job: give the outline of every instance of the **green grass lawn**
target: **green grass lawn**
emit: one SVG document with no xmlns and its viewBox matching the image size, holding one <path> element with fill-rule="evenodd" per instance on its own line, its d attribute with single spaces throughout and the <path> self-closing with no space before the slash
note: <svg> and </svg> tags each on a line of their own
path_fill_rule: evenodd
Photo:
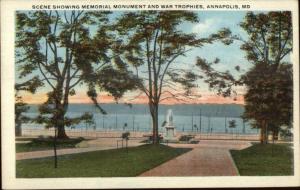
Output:
<svg viewBox="0 0 300 190">
<path fill-rule="evenodd" d="M 24 160 L 17 161 L 16 166 L 16 177 L 21 178 L 34 178 L 57 177 L 125 177 L 136 176 L 140 174 L 188 151 L 192 149 L 173 148 L 163 145 L 154 145 L 149 144 L 136 147 L 128 148 L 128 152 L 124 149 L 117 149 L 98 151 L 77 154 L 58 156 L 58 168 L 54 170 L 54 164 L 53 157 L 36 159 Z"/>
<path fill-rule="evenodd" d="M 53 139 L 49 138 L 29 138 L 25 140 L 29 140 L 32 142 L 24 143 L 16 143 L 16 152 L 26 152 L 33 151 L 46 150 L 53 149 Z M 57 147 L 58 149 L 65 148 L 74 148 L 76 144 L 81 142 L 81 141 L 85 139 L 81 138 L 71 138 L 73 139 L 69 139 L 59 140 L 57 142 Z M 24 139 L 21 139 L 21 141 L 23 140 L 24 142 Z M 20 141 L 19 138 L 18 141 Z"/>
<path fill-rule="evenodd" d="M 36 138 L 26 137 L 18 137 L 14 139 L 17 141 L 31 141 Z"/>
<path fill-rule="evenodd" d="M 293 175 L 293 149 L 291 148 L 291 144 L 269 144 L 263 145 L 259 144 L 255 144 L 247 149 L 241 150 L 231 150 L 231 154 L 235 162 L 241 176 L 270 176 Z"/>
</svg>

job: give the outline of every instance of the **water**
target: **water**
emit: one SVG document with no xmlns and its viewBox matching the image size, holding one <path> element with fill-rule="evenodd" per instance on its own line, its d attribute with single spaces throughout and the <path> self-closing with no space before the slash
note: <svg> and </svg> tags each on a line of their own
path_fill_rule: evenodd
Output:
<svg viewBox="0 0 300 190">
<path fill-rule="evenodd" d="M 239 117 L 243 112 L 243 107 L 239 105 L 213 105 L 204 104 L 202 105 L 162 105 L 160 108 L 158 120 L 159 120 L 159 131 L 163 131 L 162 123 L 166 120 L 166 110 L 172 109 L 174 114 L 174 124 L 177 131 L 192 132 L 190 131 L 205 133 L 239 133 L 254 134 L 258 133 L 257 129 L 252 129 L 247 122 L 243 123 L 243 120 Z M 152 120 L 146 105 L 135 105 L 131 108 L 125 105 L 107 104 L 102 107 L 109 113 L 107 115 L 103 115 L 96 110 L 92 105 L 84 104 L 78 104 L 76 105 L 71 105 L 67 114 L 70 117 L 77 117 L 86 112 L 90 112 L 94 117 L 94 125 L 88 125 L 83 122 L 73 127 L 84 129 L 102 131 L 102 130 L 121 131 L 125 130 L 128 131 L 152 131 Z M 27 129 L 43 128 L 43 125 L 29 123 L 22 126 Z M 36 106 L 32 106 L 26 115 L 30 117 L 35 117 L 37 114 L 37 110 Z M 231 119 L 236 121 L 236 128 L 231 129 L 228 127 L 228 123 Z M 201 112 L 201 118 L 200 115 L 200 110 Z"/>
</svg>

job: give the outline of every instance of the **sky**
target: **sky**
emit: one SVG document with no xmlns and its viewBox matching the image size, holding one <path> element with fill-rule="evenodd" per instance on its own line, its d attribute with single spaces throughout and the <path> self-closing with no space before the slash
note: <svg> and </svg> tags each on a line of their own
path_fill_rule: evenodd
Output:
<svg viewBox="0 0 300 190">
<path fill-rule="evenodd" d="M 197 56 L 204 58 L 209 61 L 213 61 L 217 56 L 221 62 L 213 67 L 219 71 L 229 71 L 237 78 L 240 74 L 233 68 L 238 65 L 241 67 L 242 72 L 246 71 L 252 66 L 245 58 L 245 53 L 240 48 L 241 43 L 235 42 L 228 46 L 224 45 L 221 43 L 217 43 L 206 45 L 200 48 L 195 48 L 184 57 L 180 57 L 175 60 L 176 63 L 180 63 L 176 68 L 196 70 L 195 66 L 194 66 Z M 246 40 L 247 36 L 246 34 L 239 26 L 239 24 L 243 19 L 246 13 L 245 11 L 201 11 L 197 12 L 200 19 L 200 23 L 184 23 L 178 27 L 185 32 L 190 33 L 194 33 L 199 37 L 206 37 L 215 32 L 225 27 L 229 28 L 233 33 L 239 35 Z M 225 98 L 217 96 L 215 92 L 209 90 L 207 84 L 202 81 L 198 81 L 197 84 L 198 88 L 194 90 L 196 93 L 201 95 L 201 97 L 185 102 L 179 102 L 174 99 L 168 99 L 162 102 L 164 104 L 191 103 L 233 103 L 242 104 L 244 103 L 243 94 L 245 91 L 244 87 L 235 88 L 238 93 L 237 97 L 233 97 Z M 46 93 L 50 88 L 46 86 L 35 94 L 23 92 L 21 94 L 23 97 L 24 102 L 38 104 L 46 100 Z M 70 97 L 70 103 L 91 103 L 90 99 L 86 96 L 86 86 L 78 86 L 74 89 L 76 90 L 76 95 Z M 138 92 L 128 92 L 120 100 L 120 102 L 135 103 L 147 103 L 146 97 L 142 95 L 137 97 Z M 103 103 L 111 103 L 115 101 L 110 95 L 102 91 L 98 97 L 99 101 Z M 120 14 L 120 11 L 111 15 L 114 17 Z M 16 72 L 16 82 L 19 81 L 18 77 L 18 72 Z M 94 28 L 90 29 L 94 31 Z"/>
</svg>

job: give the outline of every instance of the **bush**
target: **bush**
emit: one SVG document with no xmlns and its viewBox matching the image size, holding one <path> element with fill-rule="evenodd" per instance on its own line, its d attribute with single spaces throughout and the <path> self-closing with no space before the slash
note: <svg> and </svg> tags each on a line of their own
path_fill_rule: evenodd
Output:
<svg viewBox="0 0 300 190">
<path fill-rule="evenodd" d="M 131 132 L 125 132 L 123 133 L 122 134 L 122 139 L 127 140 L 129 139 L 130 133 Z"/>
<path fill-rule="evenodd" d="M 291 141 L 293 137 L 293 133 L 291 133 L 290 129 L 280 129 L 279 134 L 281 139 L 289 141 Z"/>
<path fill-rule="evenodd" d="M 28 143 L 16 144 L 16 151 L 19 152 L 26 152 L 31 151 L 46 150 L 53 149 L 53 137 L 47 137 L 49 138 L 43 137 L 38 137 L 40 138 L 33 139 Z M 85 139 L 83 138 L 71 138 L 67 139 L 57 139 L 56 146 L 57 144 L 57 148 L 61 149 L 62 148 L 75 148 L 77 144 L 83 141 Z"/>
<path fill-rule="evenodd" d="M 192 139 L 193 138 L 195 137 L 192 135 L 182 135 L 181 137 L 180 135 L 179 141 L 188 141 Z"/>
<path fill-rule="evenodd" d="M 192 144 L 198 144 L 199 142 L 199 140 L 190 140 L 189 143 Z"/>
</svg>

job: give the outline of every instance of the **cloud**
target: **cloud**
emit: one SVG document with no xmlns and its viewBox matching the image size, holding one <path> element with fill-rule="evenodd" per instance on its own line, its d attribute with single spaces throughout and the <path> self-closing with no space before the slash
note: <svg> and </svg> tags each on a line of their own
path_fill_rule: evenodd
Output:
<svg viewBox="0 0 300 190">
<path fill-rule="evenodd" d="M 193 26 L 192 30 L 193 32 L 201 35 L 205 34 L 209 34 L 215 31 L 217 31 L 217 29 L 221 28 L 222 20 L 218 18 L 211 18 L 204 20 L 204 21 L 197 24 Z"/>
</svg>

